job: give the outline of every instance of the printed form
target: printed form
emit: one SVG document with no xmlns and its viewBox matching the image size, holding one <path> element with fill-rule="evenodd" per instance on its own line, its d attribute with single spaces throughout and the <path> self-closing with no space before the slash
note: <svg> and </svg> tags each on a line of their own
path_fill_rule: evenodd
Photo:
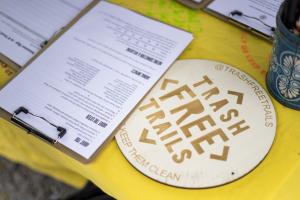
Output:
<svg viewBox="0 0 300 200">
<path fill-rule="evenodd" d="M 67 24 L 84 8 L 92 1 L 90 0 L 32 0 L 28 1 L 20 0 L 0 0 L 0 53 L 7 57 L 20 66 L 22 66 L 40 50 L 43 43 L 48 40 L 58 31 Z"/>
<path fill-rule="evenodd" d="M 58 141 L 87 159 L 91 157 L 94 153 L 157 81 L 191 41 L 194 37 L 189 33 L 148 18 L 136 13 L 105 1 L 101 1 L 74 25 L 0 92 L 0 107 L 12 114 L 20 105 L 28 108 L 31 112 L 44 117 L 54 124 L 67 128 L 67 134 Z M 20 114 L 19 118 L 46 134 L 53 139 L 57 138 L 56 129 L 38 118 L 24 114 Z"/>
<path fill-rule="evenodd" d="M 245 25 L 253 28 L 271 37 L 273 34 L 270 27 L 276 27 L 276 15 L 283 0 L 225 0 L 227 1 L 221 0 L 215 0 L 207 7 L 211 10 L 221 14 L 226 17 L 234 19 L 241 23 Z M 244 14 L 251 17 L 257 18 L 264 23 L 259 22 L 258 20 L 243 16 L 233 16 L 229 13 L 236 10 L 240 11 Z M 267 24 L 268 26 L 264 25 L 263 23 Z"/>
</svg>

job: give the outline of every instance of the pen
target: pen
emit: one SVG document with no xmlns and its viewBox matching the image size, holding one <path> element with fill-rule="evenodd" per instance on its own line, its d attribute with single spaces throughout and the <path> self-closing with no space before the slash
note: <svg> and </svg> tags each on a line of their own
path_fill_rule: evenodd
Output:
<svg viewBox="0 0 300 200">
<path fill-rule="evenodd" d="M 290 0 L 286 0 L 285 2 L 284 0 L 283 12 L 281 18 L 284 24 L 286 25 L 287 23 L 287 17 L 288 9 L 290 2 Z"/>
<path fill-rule="evenodd" d="M 299 8 L 298 8 L 300 0 L 288 0 L 287 3 L 287 9 L 286 18 L 285 22 L 288 29 L 292 29 L 294 28 L 297 17 L 297 12 L 299 12 Z"/>
</svg>

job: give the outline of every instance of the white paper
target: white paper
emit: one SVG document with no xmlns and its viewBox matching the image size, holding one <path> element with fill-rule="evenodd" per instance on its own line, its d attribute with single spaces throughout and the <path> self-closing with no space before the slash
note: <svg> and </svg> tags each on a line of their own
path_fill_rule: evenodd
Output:
<svg viewBox="0 0 300 200">
<path fill-rule="evenodd" d="M 84 8 L 92 1 L 90 0 L 14 0 L 0 0 L 0 53 L 1 53 L 22 67 L 35 53 L 41 49 L 41 44 L 45 41 L 49 40 L 54 34 L 67 24 Z"/>
<path fill-rule="evenodd" d="M 258 18 L 268 25 L 272 27 L 276 27 L 276 15 L 279 7 L 284 0 L 214 0 L 208 7 L 209 9 L 217 12 L 226 17 L 232 18 L 245 25 L 253 28 L 269 36 L 274 35 L 270 28 L 266 26 L 262 23 L 254 19 L 251 19 L 244 16 L 232 16 L 230 13 L 235 10 L 241 11 L 244 14 L 253 17 Z"/>
<path fill-rule="evenodd" d="M 59 142 L 86 158 L 90 157 L 111 134 L 114 130 L 155 83 L 190 42 L 192 38 L 191 34 L 175 28 L 150 19 L 113 4 L 103 1 L 96 6 L 50 47 L 18 76 L 0 92 L 0 106 L 11 114 L 20 106 L 24 106 L 34 113 L 47 119 L 57 125 L 67 128 L 67 133 Z M 55 139 L 58 135 L 54 127 L 33 116 L 23 114 L 18 117 Z"/>
</svg>

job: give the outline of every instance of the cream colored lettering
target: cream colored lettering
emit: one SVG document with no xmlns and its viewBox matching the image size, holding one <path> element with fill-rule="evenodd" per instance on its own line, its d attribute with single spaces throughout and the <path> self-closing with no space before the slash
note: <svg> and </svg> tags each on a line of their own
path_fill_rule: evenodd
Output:
<svg viewBox="0 0 300 200">
<path fill-rule="evenodd" d="M 229 131 L 235 130 L 231 133 L 234 135 L 234 136 L 239 134 L 250 128 L 251 127 L 247 125 L 243 127 L 241 126 L 246 123 L 245 120 L 240 120 L 242 121 L 238 122 L 235 124 L 229 127 L 228 128 Z"/>
<path fill-rule="evenodd" d="M 175 96 L 179 98 L 180 100 L 184 99 L 184 97 L 183 92 L 187 93 L 190 97 L 194 98 L 197 95 L 186 85 L 183 86 L 175 90 L 170 92 L 167 94 L 160 97 L 158 98 L 162 101 L 164 101 L 170 98 Z"/>
<path fill-rule="evenodd" d="M 195 114 L 199 114 L 203 112 L 204 110 L 204 108 L 201 102 L 198 99 L 191 102 L 184 105 L 183 105 L 171 110 L 171 114 L 175 114 L 184 110 L 185 110 L 185 112 L 176 122 L 177 125 L 179 125 L 187 118 L 191 115 Z"/>
<path fill-rule="evenodd" d="M 204 152 L 204 151 L 200 144 L 205 141 L 207 141 L 210 145 L 214 144 L 214 142 L 213 138 L 216 136 L 220 136 L 224 142 L 228 140 L 229 139 L 226 135 L 222 129 L 219 128 L 207 134 L 192 141 L 191 143 L 194 148 L 197 152 L 199 154 L 205 153 Z"/>
<path fill-rule="evenodd" d="M 181 127 L 182 132 L 183 132 L 186 137 L 191 137 L 192 135 L 191 131 L 190 130 L 191 128 L 196 127 L 200 129 L 202 131 L 206 130 L 206 126 L 205 126 L 204 122 L 206 122 L 211 126 L 209 127 L 213 127 L 217 124 L 215 122 L 210 115 L 206 115 L 206 116 L 200 118 Z"/>
</svg>

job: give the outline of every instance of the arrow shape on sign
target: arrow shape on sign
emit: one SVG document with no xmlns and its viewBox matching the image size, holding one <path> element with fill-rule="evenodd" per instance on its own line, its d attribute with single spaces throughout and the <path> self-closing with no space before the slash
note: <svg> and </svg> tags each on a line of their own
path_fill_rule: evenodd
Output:
<svg viewBox="0 0 300 200">
<path fill-rule="evenodd" d="M 178 80 L 174 80 L 165 78 L 161 86 L 161 90 L 164 90 L 168 87 L 166 86 L 170 83 L 177 84 L 180 82 Z"/>
<path fill-rule="evenodd" d="M 144 128 L 139 140 L 139 141 L 144 143 L 156 145 L 156 141 L 152 139 L 148 138 L 148 133 L 149 133 L 148 129 L 146 129 Z"/>
<path fill-rule="evenodd" d="M 228 146 L 224 146 L 223 149 L 222 155 L 211 154 L 210 157 L 212 159 L 223 161 L 226 161 L 227 159 L 230 147 Z"/>
<path fill-rule="evenodd" d="M 241 105 L 243 102 L 243 100 L 244 94 L 239 92 L 231 91 L 229 89 L 228 94 L 232 95 L 237 96 L 237 100 L 236 103 Z"/>
</svg>

